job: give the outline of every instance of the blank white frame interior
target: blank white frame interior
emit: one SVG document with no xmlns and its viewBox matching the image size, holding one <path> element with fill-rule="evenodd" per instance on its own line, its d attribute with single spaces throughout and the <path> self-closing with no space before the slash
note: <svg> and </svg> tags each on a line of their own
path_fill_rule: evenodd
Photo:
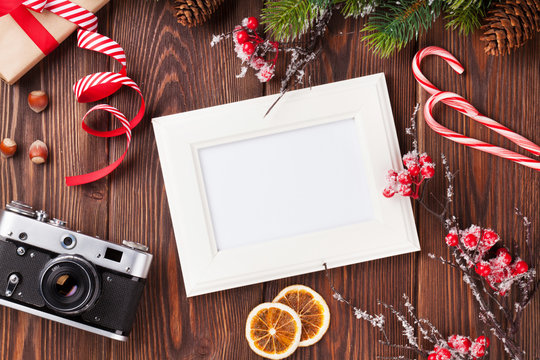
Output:
<svg viewBox="0 0 540 360">
<path fill-rule="evenodd" d="M 187 295 L 192 296 L 314 271 L 322 270 L 325 262 L 329 268 L 420 250 L 410 200 L 400 197 L 386 199 L 381 194 L 388 169 L 401 167 L 401 157 L 383 73 L 290 92 L 278 102 L 268 116 L 263 116 L 278 95 L 270 96 L 153 119 L 157 143 Z"/>
</svg>

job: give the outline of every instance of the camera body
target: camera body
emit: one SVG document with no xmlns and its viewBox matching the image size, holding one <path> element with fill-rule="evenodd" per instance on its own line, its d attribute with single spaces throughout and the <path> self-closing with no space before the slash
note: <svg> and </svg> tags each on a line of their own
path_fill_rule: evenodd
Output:
<svg viewBox="0 0 540 360">
<path fill-rule="evenodd" d="M 152 258 L 145 246 L 124 240 L 123 245 L 114 244 L 68 229 L 63 221 L 56 219 L 49 220 L 48 214 L 42 210 L 34 211 L 30 206 L 14 201 L 7 205 L 5 209 L 0 211 L 0 304 L 117 340 L 126 341 L 131 330 L 137 307 L 143 291 Z"/>
</svg>

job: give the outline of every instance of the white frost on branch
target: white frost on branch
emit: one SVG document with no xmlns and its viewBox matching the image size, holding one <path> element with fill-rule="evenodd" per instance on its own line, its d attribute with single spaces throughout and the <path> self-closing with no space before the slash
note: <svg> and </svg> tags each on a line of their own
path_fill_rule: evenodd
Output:
<svg viewBox="0 0 540 360">
<path fill-rule="evenodd" d="M 236 75 L 236 78 L 241 78 L 245 77 L 246 73 L 247 73 L 248 67 L 246 66 L 242 66 L 240 70 L 241 70 L 239 74 Z"/>
<path fill-rule="evenodd" d="M 354 308 L 354 314 L 357 319 L 362 319 L 369 322 L 372 326 L 381 329 L 384 327 L 385 322 L 385 318 L 382 314 L 376 315 L 372 315 L 362 310 L 355 307 Z"/>
<path fill-rule="evenodd" d="M 231 35 L 226 34 L 222 34 L 218 35 L 213 34 L 212 37 L 212 39 L 210 43 L 211 47 L 215 46 L 217 44 L 224 39 L 229 37 Z"/>
</svg>

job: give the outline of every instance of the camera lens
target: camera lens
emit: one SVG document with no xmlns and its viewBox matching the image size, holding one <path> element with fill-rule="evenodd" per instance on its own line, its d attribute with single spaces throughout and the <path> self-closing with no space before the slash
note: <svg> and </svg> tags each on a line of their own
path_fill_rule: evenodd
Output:
<svg viewBox="0 0 540 360">
<path fill-rule="evenodd" d="M 56 280 L 55 289 L 56 293 L 61 296 L 68 297 L 75 295 L 79 286 L 79 283 L 76 278 L 68 274 L 64 274 L 59 276 Z"/>
<path fill-rule="evenodd" d="M 94 267 L 87 260 L 78 256 L 64 255 L 51 260 L 42 271 L 40 289 L 43 297 L 48 307 L 58 312 L 65 314 L 72 315 L 80 313 L 84 311 L 94 304 L 99 293 L 99 279 Z"/>
</svg>

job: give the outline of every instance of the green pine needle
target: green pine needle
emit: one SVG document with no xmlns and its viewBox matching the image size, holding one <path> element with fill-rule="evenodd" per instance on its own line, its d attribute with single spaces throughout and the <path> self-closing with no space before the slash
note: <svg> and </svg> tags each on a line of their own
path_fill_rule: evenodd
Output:
<svg viewBox="0 0 540 360">
<path fill-rule="evenodd" d="M 373 11 L 380 1 L 374 0 L 335 0 L 335 5 L 343 4 L 341 11 L 344 17 L 355 17 L 353 18 L 361 17 Z"/>
<path fill-rule="evenodd" d="M 389 57 L 395 50 L 400 51 L 410 40 L 418 38 L 419 34 L 429 29 L 433 23 L 441 13 L 442 4 L 442 0 L 404 0 L 400 1 L 387 1 L 378 6 L 375 12 L 371 14 L 367 23 L 363 30 L 370 33 L 362 38 L 367 42 L 372 51 L 384 57 Z"/>
<path fill-rule="evenodd" d="M 484 16 L 487 9 L 492 2 L 489 0 L 446 0 L 446 12 L 448 14 L 444 17 L 449 21 L 446 25 L 447 28 L 455 29 L 459 29 L 460 34 L 466 35 L 478 28 L 481 24 L 481 20 Z"/>
<path fill-rule="evenodd" d="M 312 24 L 324 7 L 321 7 L 309 0 L 267 0 L 262 11 L 261 17 L 266 26 L 266 30 L 270 32 L 277 41 L 290 41 L 296 39 L 305 33 Z"/>
</svg>

